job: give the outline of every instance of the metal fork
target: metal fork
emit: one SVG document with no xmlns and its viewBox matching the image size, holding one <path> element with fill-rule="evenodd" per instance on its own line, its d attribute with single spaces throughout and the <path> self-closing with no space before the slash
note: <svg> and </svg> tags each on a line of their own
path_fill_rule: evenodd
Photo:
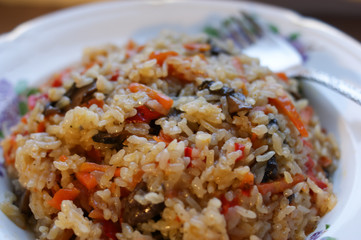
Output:
<svg viewBox="0 0 361 240">
<path fill-rule="evenodd" d="M 233 16 L 225 20 L 219 29 L 208 29 L 207 33 L 214 39 L 218 41 L 221 40 L 231 39 L 240 50 L 247 55 L 260 59 L 261 65 L 269 67 L 273 72 L 284 72 L 289 76 L 298 80 L 306 80 L 318 83 L 336 91 L 346 97 L 361 105 L 361 91 L 360 87 L 353 86 L 342 80 L 320 71 L 303 68 L 303 62 L 301 54 L 284 38 L 274 33 L 263 23 L 247 13 L 241 12 L 240 16 Z"/>
</svg>

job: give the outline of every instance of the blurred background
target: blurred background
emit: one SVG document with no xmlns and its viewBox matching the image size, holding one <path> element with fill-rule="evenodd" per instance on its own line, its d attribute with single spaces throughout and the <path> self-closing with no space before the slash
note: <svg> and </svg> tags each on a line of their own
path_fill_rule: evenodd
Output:
<svg viewBox="0 0 361 240">
<path fill-rule="evenodd" d="M 292 9 L 306 16 L 310 16 L 319 19 L 336 27 L 360 41 L 361 41 L 361 0 L 277 0 L 258 0 L 252 2 L 262 2 Z M 11 30 L 22 22 L 29 20 L 38 16 L 53 12 L 60 9 L 90 2 L 103 1 L 105 0 L 0 0 L 0 34 Z"/>
</svg>

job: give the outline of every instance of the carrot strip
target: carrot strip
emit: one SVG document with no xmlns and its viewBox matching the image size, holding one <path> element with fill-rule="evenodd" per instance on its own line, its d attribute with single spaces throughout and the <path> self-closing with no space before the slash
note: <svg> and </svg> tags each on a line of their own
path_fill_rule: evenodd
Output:
<svg viewBox="0 0 361 240">
<path fill-rule="evenodd" d="M 84 185 L 88 190 L 90 190 L 96 187 L 98 183 L 97 182 L 96 178 L 91 173 L 85 172 L 77 172 L 76 175 L 76 177 L 80 183 Z"/>
<path fill-rule="evenodd" d="M 136 108 L 137 110 L 137 114 L 129 118 L 126 119 L 128 120 L 126 121 L 135 123 L 144 122 L 148 123 L 152 120 L 160 118 L 163 115 L 155 111 L 154 111 L 143 105 Z"/>
<path fill-rule="evenodd" d="M 291 183 L 287 183 L 284 178 L 280 180 L 268 183 L 262 183 L 258 185 L 257 186 L 259 192 L 263 195 L 268 194 L 266 193 L 271 192 L 271 194 L 275 194 L 280 193 L 287 189 L 292 187 L 301 182 L 305 180 L 306 178 L 304 175 L 300 174 L 296 174 L 293 178 L 293 182 Z"/>
<path fill-rule="evenodd" d="M 81 172 L 87 172 L 98 171 L 105 172 L 107 170 L 108 166 L 104 165 L 102 165 L 90 162 L 85 162 L 81 164 L 79 170 Z"/>
<path fill-rule="evenodd" d="M 204 52 L 209 51 L 211 48 L 210 44 L 204 43 L 187 43 L 183 45 L 184 48 L 188 50 L 194 51 L 195 49 L 195 51 Z"/>
<path fill-rule="evenodd" d="M 63 155 L 62 155 L 59 157 L 59 161 L 65 162 L 68 158 L 67 156 Z"/>
<path fill-rule="evenodd" d="M 319 159 L 321 166 L 326 167 L 330 166 L 332 163 L 332 159 L 329 158 L 325 156 L 321 156 L 320 161 Z"/>
<path fill-rule="evenodd" d="M 284 72 L 280 72 L 275 74 L 282 80 L 287 83 L 289 82 L 289 80 L 287 76 Z"/>
<path fill-rule="evenodd" d="M 169 136 L 163 133 L 163 131 L 160 131 L 159 136 L 153 136 L 153 139 L 158 142 L 164 142 L 168 145 L 169 143 L 173 141 L 173 140 L 174 139 Z"/>
<path fill-rule="evenodd" d="M 46 129 L 45 124 L 45 122 L 43 121 L 44 122 L 40 122 L 37 127 L 37 132 L 40 133 L 41 132 L 45 132 L 45 127 Z"/>
<path fill-rule="evenodd" d="M 50 200 L 48 202 L 49 205 L 59 210 L 61 210 L 61 204 L 63 200 L 73 200 L 78 196 L 80 192 L 78 189 L 74 188 L 72 189 L 61 189 L 57 191 L 54 195 L 54 197 Z"/>
<path fill-rule="evenodd" d="M 287 116 L 299 131 L 302 137 L 307 137 L 308 133 L 295 107 L 291 101 L 287 96 L 281 96 L 283 97 L 276 98 L 272 98 L 268 99 L 270 104 L 275 106 L 279 111 Z"/>
<path fill-rule="evenodd" d="M 156 59 L 158 64 L 161 65 L 163 65 L 164 61 L 169 57 L 176 56 L 178 56 L 178 53 L 174 51 L 159 52 L 155 51 L 154 53 L 154 51 L 149 55 L 149 59 Z"/>
<path fill-rule="evenodd" d="M 121 168 L 116 168 L 116 169 L 114 173 L 114 177 L 120 177 L 121 172 L 120 169 Z"/>
<path fill-rule="evenodd" d="M 136 83 L 131 83 L 128 87 L 130 91 L 134 93 L 134 92 L 143 91 L 151 98 L 155 100 L 163 106 L 167 111 L 171 108 L 173 104 L 173 100 L 169 97 L 165 95 L 142 84 Z"/>
<path fill-rule="evenodd" d="M 104 220 L 104 218 L 103 211 L 100 209 L 95 209 L 91 211 L 88 216 L 93 219 Z"/>
<path fill-rule="evenodd" d="M 250 172 L 248 172 L 248 173 L 244 175 L 242 179 L 240 184 L 240 188 L 244 190 L 250 189 L 254 184 L 254 174 L 253 174 Z"/>
<path fill-rule="evenodd" d="M 103 108 L 104 102 L 103 100 L 99 100 L 95 98 L 92 99 L 88 101 L 88 102 L 83 105 L 88 108 L 94 104 L 98 106 L 99 108 Z"/>
</svg>

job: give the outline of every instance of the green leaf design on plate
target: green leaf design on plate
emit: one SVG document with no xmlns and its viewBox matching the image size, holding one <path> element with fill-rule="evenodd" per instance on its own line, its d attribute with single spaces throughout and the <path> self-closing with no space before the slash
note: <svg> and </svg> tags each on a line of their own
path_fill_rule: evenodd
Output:
<svg viewBox="0 0 361 240">
<path fill-rule="evenodd" d="M 279 34 L 279 30 L 278 27 L 272 24 L 271 25 L 270 23 L 269 28 L 273 33 L 278 34 Z"/>
<path fill-rule="evenodd" d="M 215 37 L 219 37 L 219 31 L 215 28 L 210 26 L 206 26 L 208 27 L 205 27 L 203 31 L 210 36 Z"/>
<path fill-rule="evenodd" d="M 300 36 L 300 33 L 293 33 L 289 35 L 289 40 L 293 41 L 297 40 Z"/>
<path fill-rule="evenodd" d="M 28 111 L 28 107 L 26 103 L 27 102 L 21 101 L 20 101 L 18 106 L 19 108 L 19 112 L 21 116 L 25 115 Z"/>
<path fill-rule="evenodd" d="M 227 18 L 229 19 L 225 19 L 222 23 L 222 25 L 227 27 L 228 26 L 231 24 L 232 20 L 231 18 Z"/>
<path fill-rule="evenodd" d="M 324 237 L 319 240 L 338 240 L 336 238 L 330 237 Z"/>
<path fill-rule="evenodd" d="M 0 138 L 3 139 L 4 138 L 4 134 L 2 130 L 0 130 Z"/>
</svg>

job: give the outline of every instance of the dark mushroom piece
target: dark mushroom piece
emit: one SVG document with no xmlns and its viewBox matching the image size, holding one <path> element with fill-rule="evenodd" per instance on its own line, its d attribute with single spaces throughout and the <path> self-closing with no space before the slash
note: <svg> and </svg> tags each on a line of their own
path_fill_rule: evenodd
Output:
<svg viewBox="0 0 361 240">
<path fill-rule="evenodd" d="M 20 212 L 27 216 L 30 216 L 31 214 L 31 210 L 29 206 L 30 198 L 30 192 L 29 190 L 25 190 L 22 194 L 19 201 L 19 208 Z"/>
<path fill-rule="evenodd" d="M 213 94 L 223 96 L 227 96 L 231 94 L 235 93 L 235 90 L 231 88 L 224 86 L 222 88 L 215 90 L 211 90 L 210 88 L 215 82 L 211 80 L 204 80 L 201 85 L 198 86 L 198 90 L 201 90 L 208 89 L 211 94 Z"/>
<path fill-rule="evenodd" d="M 161 126 L 156 124 L 155 125 L 155 121 L 158 119 L 153 119 L 155 120 L 151 120 L 149 124 L 150 127 L 149 132 L 150 135 L 158 136 L 161 129 Z"/>
<path fill-rule="evenodd" d="M 45 106 L 44 111 L 43 113 L 45 117 L 50 116 L 56 114 L 60 114 L 61 112 L 61 110 L 59 108 L 55 107 L 56 102 L 51 102 L 49 103 Z"/>
<path fill-rule="evenodd" d="M 225 49 L 217 44 L 214 40 L 210 39 L 206 42 L 208 42 L 208 45 L 209 43 L 211 47 L 210 51 L 210 55 L 213 56 L 217 56 L 221 54 L 231 55 L 230 54 L 230 52 Z"/>
<path fill-rule="evenodd" d="M 278 176 L 278 164 L 275 156 L 272 156 L 271 159 L 268 160 L 267 163 L 265 170 L 265 173 L 261 182 L 263 183 L 267 182 L 271 180 L 275 180 Z"/>
<path fill-rule="evenodd" d="M 267 126 L 268 126 L 269 129 L 270 127 L 275 125 L 278 126 L 278 123 L 277 119 L 274 118 L 270 120 Z"/>
<path fill-rule="evenodd" d="M 246 99 L 244 95 L 238 92 L 235 92 L 227 96 L 228 112 L 231 114 L 238 112 L 242 110 L 248 110 L 252 109 L 252 106 L 248 103 L 245 102 L 245 98 Z"/>
<path fill-rule="evenodd" d="M 295 196 L 295 194 L 291 194 L 291 195 L 287 197 L 287 198 L 289 202 L 290 205 L 294 200 Z"/>
<path fill-rule="evenodd" d="M 93 96 L 93 95 L 97 90 L 96 85 L 96 81 L 93 81 L 93 82 L 83 87 L 79 88 L 75 87 L 75 82 L 67 91 L 64 95 L 70 99 L 70 104 L 61 109 L 60 109 L 56 106 L 57 102 L 51 102 L 46 105 L 43 112 L 45 116 L 51 116 L 49 115 L 64 113 L 73 108 L 89 101 Z"/>
<path fill-rule="evenodd" d="M 242 93 L 238 92 L 237 92 L 232 88 L 226 87 L 228 86 L 223 86 L 222 88 L 215 90 L 211 90 L 210 88 L 214 82 L 215 81 L 208 80 L 204 80 L 201 85 L 198 86 L 198 90 L 201 90 L 208 89 L 210 93 L 222 96 L 226 96 L 227 100 L 228 108 L 229 113 L 232 114 L 242 110 L 247 110 L 252 109 L 252 107 L 249 103 L 245 102 L 246 98 Z"/>
<path fill-rule="evenodd" d="M 86 103 L 88 101 L 92 98 L 93 98 L 93 94 L 97 91 L 96 85 L 96 81 L 93 81 L 93 82 L 87 85 L 80 88 L 76 88 L 74 83 L 72 86 L 65 94 L 65 96 L 69 97 L 70 101 L 70 104 L 64 108 L 64 111 L 67 111 L 71 109 L 81 105 L 82 103 Z"/>
<path fill-rule="evenodd" d="M 123 143 L 126 139 L 128 135 L 123 133 L 115 133 L 111 134 L 107 132 L 100 131 L 92 137 L 93 141 L 98 143 L 109 144 L 114 144 L 115 149 L 118 151 L 124 147 Z"/>
<path fill-rule="evenodd" d="M 217 56 L 221 54 L 231 55 L 230 54 L 227 50 L 226 50 L 216 45 L 212 44 L 211 45 L 210 54 L 213 56 Z"/>
<path fill-rule="evenodd" d="M 198 90 L 202 90 L 207 89 L 209 90 L 211 85 L 215 82 L 211 80 L 206 80 L 204 81 L 198 86 Z"/>
<path fill-rule="evenodd" d="M 149 191 L 145 182 L 141 182 L 137 184 L 134 190 L 127 198 L 123 200 L 123 204 L 124 208 L 122 213 L 122 217 L 123 221 L 134 227 L 138 224 L 146 222 L 152 219 L 159 219 L 159 218 L 165 207 L 164 202 L 156 204 L 151 204 L 143 205 L 136 201 L 134 198 L 136 194 L 144 194 Z"/>
</svg>

